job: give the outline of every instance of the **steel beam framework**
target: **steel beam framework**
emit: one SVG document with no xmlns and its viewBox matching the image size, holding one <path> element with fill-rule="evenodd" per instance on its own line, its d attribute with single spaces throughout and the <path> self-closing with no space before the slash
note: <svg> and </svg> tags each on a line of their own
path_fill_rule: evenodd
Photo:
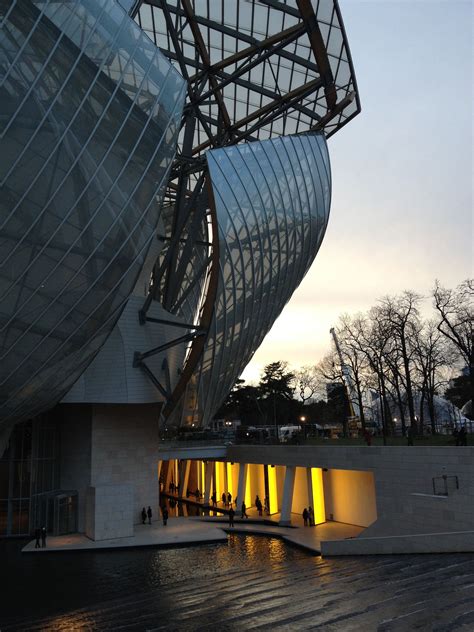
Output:
<svg viewBox="0 0 474 632">
<path fill-rule="evenodd" d="M 166 421 L 182 395 L 200 358 L 214 307 L 219 265 L 218 229 L 205 155 L 207 150 L 247 141 L 264 140 L 282 135 L 319 131 L 330 137 L 361 111 L 352 61 L 337 0 L 288 0 L 240 0 L 230 3 L 225 0 L 144 0 L 133 4 L 131 14 L 170 61 L 175 64 L 187 82 L 187 97 L 182 118 L 179 146 L 171 172 L 163 207 L 165 230 L 160 236 L 164 246 L 155 265 L 149 293 L 139 314 L 141 324 L 154 321 L 146 315 L 153 300 L 159 301 L 170 313 L 183 319 L 187 333 L 177 340 L 189 342 L 185 365 L 173 393 L 169 393 L 154 376 L 149 376 L 166 398 L 163 414 Z M 135 363 L 150 374 L 145 358 L 164 350 L 162 345 L 136 356 Z"/>
</svg>

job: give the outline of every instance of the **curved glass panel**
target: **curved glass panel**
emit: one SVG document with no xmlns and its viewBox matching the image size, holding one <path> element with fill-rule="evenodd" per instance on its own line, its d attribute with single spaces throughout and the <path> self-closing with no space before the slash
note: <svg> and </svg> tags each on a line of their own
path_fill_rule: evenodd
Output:
<svg viewBox="0 0 474 632">
<path fill-rule="evenodd" d="M 331 192 L 330 164 L 325 137 L 320 134 L 307 134 L 237 145 L 208 152 L 207 158 L 214 196 L 219 232 L 220 258 L 220 276 L 213 319 L 200 366 L 191 382 L 193 390 L 197 389 L 193 410 L 187 409 L 183 415 L 194 421 L 199 420 L 205 425 L 209 422 L 308 270 L 322 242 L 329 215 Z"/>
<path fill-rule="evenodd" d="M 75 2 L 44 2 L 23 0 L 6 5 L 0 31 L 0 324 L 0 417 L 5 421 L 24 418 L 54 405 L 85 369 L 108 336 L 134 286 L 159 222 L 159 209 L 175 151 L 185 91 L 184 80 L 115 0 L 83 0 Z"/>
</svg>

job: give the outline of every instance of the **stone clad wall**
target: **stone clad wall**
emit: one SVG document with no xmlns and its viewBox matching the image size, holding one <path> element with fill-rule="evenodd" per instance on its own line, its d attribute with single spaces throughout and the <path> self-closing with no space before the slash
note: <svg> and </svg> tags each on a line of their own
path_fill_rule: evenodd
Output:
<svg viewBox="0 0 474 632">
<path fill-rule="evenodd" d="M 86 505 L 86 535 L 93 540 L 103 540 L 134 536 L 133 521 L 133 484 L 116 485 L 106 485 L 95 487 L 90 487 L 87 492 Z"/>
<path fill-rule="evenodd" d="M 158 504 L 158 407 L 154 405 L 94 405 L 92 419 L 92 441 L 91 486 L 98 488 L 111 485 L 115 486 L 130 485 L 133 492 L 133 501 L 127 496 L 127 502 L 133 506 L 130 516 L 133 525 L 142 521 L 140 515 L 143 506 L 152 508 L 154 519 L 158 518 L 159 513 Z"/>
<path fill-rule="evenodd" d="M 236 462 L 259 463 L 271 463 L 279 465 L 320 467 L 335 470 L 359 470 L 373 473 L 375 485 L 377 520 L 363 532 L 363 537 L 376 536 L 391 536 L 442 532 L 469 531 L 474 529 L 474 447 L 434 447 L 430 446 L 394 447 L 342 446 L 338 447 L 286 446 L 230 446 L 226 458 Z M 460 490 L 451 490 L 447 498 L 433 495 L 432 478 L 444 475 L 458 475 Z"/>
</svg>

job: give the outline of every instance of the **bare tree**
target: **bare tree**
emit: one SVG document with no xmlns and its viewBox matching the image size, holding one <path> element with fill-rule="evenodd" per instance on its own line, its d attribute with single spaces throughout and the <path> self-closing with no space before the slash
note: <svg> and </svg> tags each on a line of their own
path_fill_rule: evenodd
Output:
<svg viewBox="0 0 474 632">
<path fill-rule="evenodd" d="M 436 321 L 430 320 L 423 323 L 423 327 L 420 331 L 415 341 L 416 370 L 419 376 L 418 387 L 420 394 L 420 419 L 423 424 L 424 412 L 424 404 L 426 400 L 429 415 L 432 433 L 436 434 L 436 418 L 435 395 L 446 383 L 443 370 L 454 362 L 456 353 L 452 343 L 439 331 Z"/>
<path fill-rule="evenodd" d="M 469 368 L 471 379 L 474 373 L 473 342 L 474 296 L 474 279 L 467 279 L 454 290 L 443 288 L 437 279 L 433 292 L 434 306 L 438 313 L 440 320 L 437 326 L 439 331 L 454 344 L 463 360 Z"/>
<path fill-rule="evenodd" d="M 410 291 L 405 291 L 399 296 L 382 298 L 380 316 L 389 330 L 392 344 L 400 353 L 403 370 L 406 397 L 411 427 L 415 435 L 417 431 L 417 421 L 415 412 L 412 379 L 412 373 L 414 347 L 412 343 L 421 326 L 419 317 L 418 306 L 422 296 Z"/>
<path fill-rule="evenodd" d="M 304 406 L 306 401 L 310 400 L 321 388 L 321 377 L 316 367 L 311 365 L 305 365 L 298 370 L 294 371 L 294 377 L 295 389 L 299 394 Z"/>
<path fill-rule="evenodd" d="M 345 386 L 344 378 L 338 357 L 335 350 L 332 350 L 324 356 L 320 362 L 316 366 L 316 370 L 319 377 L 332 384 L 336 383 L 341 385 L 344 390 Z M 343 425 L 343 434 L 345 438 L 347 435 L 347 412 L 343 417 L 342 421 Z M 346 408 L 345 404 L 343 408 Z"/>
<path fill-rule="evenodd" d="M 366 376 L 369 365 L 366 354 L 361 351 L 359 342 L 353 338 L 353 333 L 356 329 L 355 325 L 355 319 L 346 314 L 340 317 L 336 330 L 340 346 L 343 361 L 349 371 L 353 390 L 350 394 L 353 404 L 356 404 L 359 411 L 359 417 L 363 431 L 365 430 L 366 424 L 363 393 L 366 380 Z"/>
</svg>

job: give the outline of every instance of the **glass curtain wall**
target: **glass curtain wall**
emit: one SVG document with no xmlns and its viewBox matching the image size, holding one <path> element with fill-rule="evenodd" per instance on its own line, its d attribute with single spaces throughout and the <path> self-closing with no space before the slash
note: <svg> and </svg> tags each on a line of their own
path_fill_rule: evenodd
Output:
<svg viewBox="0 0 474 632">
<path fill-rule="evenodd" d="M 30 534 L 36 526 L 48 526 L 47 507 L 48 497 L 58 489 L 58 429 L 55 417 L 51 414 L 41 417 L 33 422 L 29 421 L 16 425 L 10 439 L 9 446 L 0 460 L 0 536 L 18 536 Z"/>
</svg>

